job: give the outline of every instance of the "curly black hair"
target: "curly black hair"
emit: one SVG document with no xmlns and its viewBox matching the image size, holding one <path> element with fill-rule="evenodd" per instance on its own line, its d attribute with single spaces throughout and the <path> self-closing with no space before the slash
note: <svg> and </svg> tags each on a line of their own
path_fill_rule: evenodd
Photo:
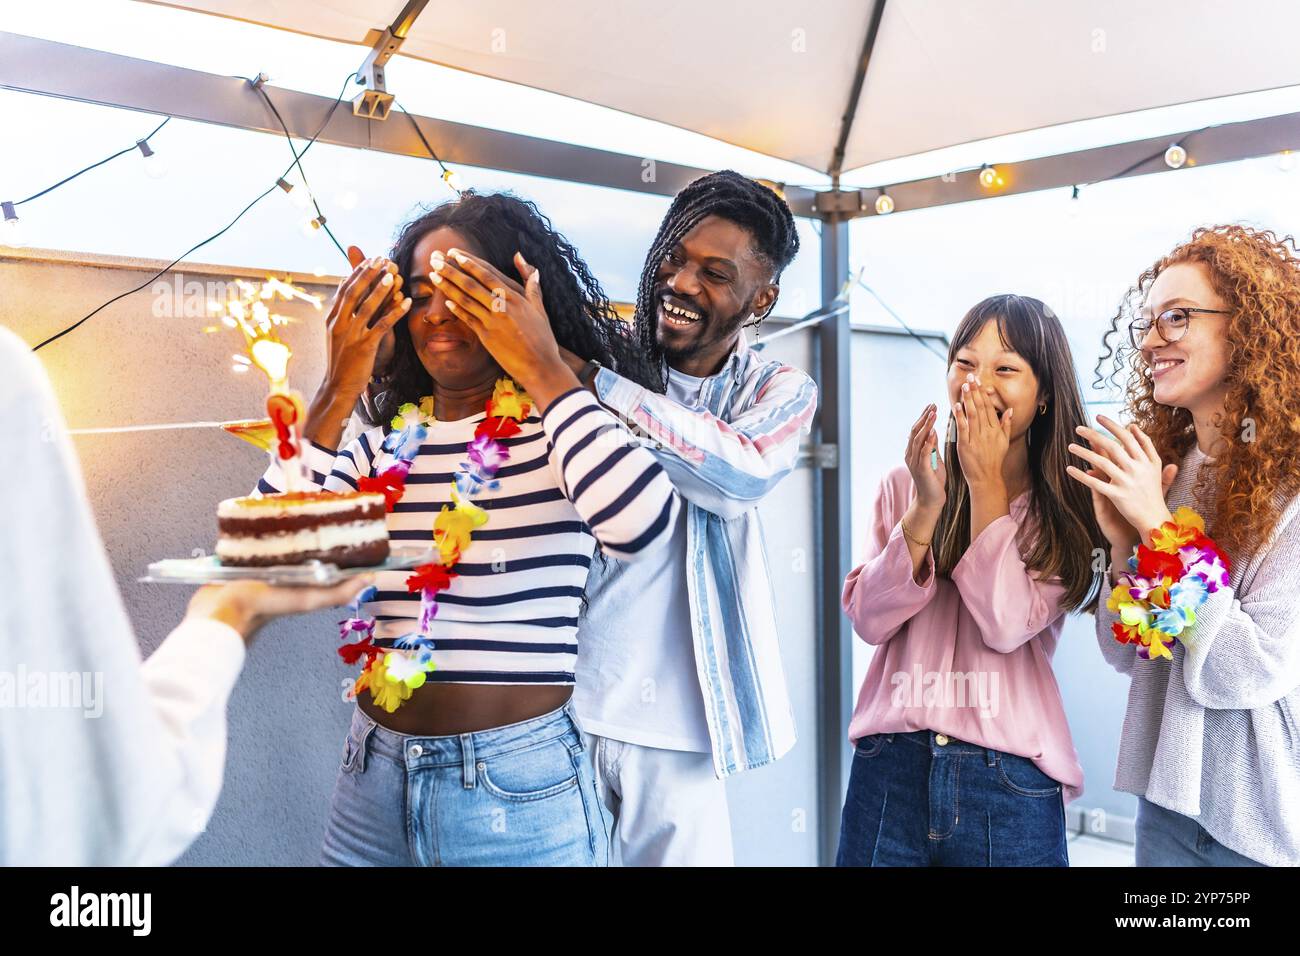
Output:
<svg viewBox="0 0 1300 956">
<path fill-rule="evenodd" d="M 455 199 L 430 207 L 421 207 L 421 212 L 402 226 L 389 255 L 409 289 L 415 247 L 427 233 L 445 227 L 461 233 L 502 275 L 517 276 L 513 258 L 517 251 L 539 270 L 545 308 L 558 344 L 584 359 L 593 360 L 648 388 L 660 380 L 654 367 L 634 339 L 576 249 L 531 202 L 508 192 L 480 193 L 468 190 Z M 432 391 L 432 381 L 411 342 L 406 316 L 395 325 L 396 349 L 372 408 L 361 411 L 372 426 L 389 421 L 403 402 L 413 402 Z"/>
<path fill-rule="evenodd" d="M 705 217 L 715 215 L 739 225 L 750 233 L 754 250 L 772 272 L 772 282 L 778 282 L 783 271 L 797 255 L 800 245 L 794 218 L 788 204 L 768 186 L 730 170 L 723 170 L 698 178 L 678 193 L 665 216 L 648 253 L 639 283 L 634 322 L 634 332 L 655 373 L 654 391 L 665 392 L 667 380 L 667 359 L 656 340 L 656 312 L 655 289 L 659 267 L 678 242 Z"/>
</svg>

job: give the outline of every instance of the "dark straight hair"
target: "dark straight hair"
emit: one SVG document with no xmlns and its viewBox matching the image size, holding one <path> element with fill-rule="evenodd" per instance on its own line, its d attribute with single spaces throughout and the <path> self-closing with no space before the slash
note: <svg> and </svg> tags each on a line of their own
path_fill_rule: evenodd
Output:
<svg viewBox="0 0 1300 956">
<path fill-rule="evenodd" d="M 1038 402 L 1046 401 L 1046 409 L 1036 414 L 1027 433 L 1030 486 L 1029 519 L 1022 525 L 1017 539 L 1024 562 L 1041 579 L 1059 577 L 1066 590 L 1062 605 L 1071 610 L 1092 610 L 1101 575 L 1093 569 L 1096 549 L 1108 549 L 1096 522 L 1089 490 L 1066 473 L 1067 464 L 1084 465 L 1068 449 L 1069 443 L 1088 444 L 1076 435 L 1076 426 L 1088 424 L 1069 343 L 1059 319 L 1040 299 L 1006 293 L 987 298 L 976 305 L 961 319 L 947 354 L 950 369 L 958 354 L 992 320 L 1004 345 L 1027 361 L 1039 384 Z M 934 533 L 937 573 L 948 576 L 970 546 L 971 503 L 969 489 L 959 463 L 955 424 L 950 415 L 945 452 L 946 472 L 946 501 Z"/>
</svg>

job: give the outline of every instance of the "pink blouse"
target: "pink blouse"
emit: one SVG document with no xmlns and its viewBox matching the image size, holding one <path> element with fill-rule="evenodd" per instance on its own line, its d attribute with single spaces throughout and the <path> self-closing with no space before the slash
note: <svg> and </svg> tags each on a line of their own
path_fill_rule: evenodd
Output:
<svg viewBox="0 0 1300 956">
<path fill-rule="evenodd" d="M 1011 514 L 994 519 L 974 540 L 948 578 L 936 580 L 933 550 L 926 553 L 928 572 L 924 585 L 914 582 L 911 557 L 899 523 L 915 493 L 907 467 L 898 466 L 885 477 L 877 497 L 865 561 L 846 577 L 841 602 L 858 635 L 876 649 L 863 683 L 848 731 L 851 742 L 871 734 L 931 730 L 963 741 L 1030 758 L 1042 771 L 1063 784 L 1066 803 L 1082 795 L 1083 773 L 1074 748 L 1051 662 L 1065 617 L 1060 601 L 1065 591 L 1058 578 L 1040 582 L 1024 565 L 1015 538 L 1028 506 L 1028 491 L 1011 501 Z"/>
</svg>

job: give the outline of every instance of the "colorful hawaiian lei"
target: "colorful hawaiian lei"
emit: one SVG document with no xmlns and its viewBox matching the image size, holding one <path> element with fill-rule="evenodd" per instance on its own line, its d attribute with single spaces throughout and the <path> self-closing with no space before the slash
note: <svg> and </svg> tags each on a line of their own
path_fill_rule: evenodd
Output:
<svg viewBox="0 0 1300 956">
<path fill-rule="evenodd" d="M 405 583 L 409 592 L 421 591 L 419 630 L 395 639 L 391 648 L 373 644 L 374 617 L 361 617 L 360 604 L 374 599 L 378 590 L 372 586 L 361 592 L 350 606 L 353 615 L 340 623 L 340 657 L 349 665 L 364 660 L 364 667 L 347 695 L 349 701 L 368 688 L 375 703 L 390 714 L 409 698 L 435 668 L 432 658 L 434 644 L 429 632 L 438 609 L 437 592 L 447 588 L 456 575 L 452 569 L 470 544 L 472 531 L 488 522 L 487 512 L 471 502 L 479 493 L 499 487 L 494 475 L 510 455 L 500 440 L 518 433 L 532 406 L 532 400 L 507 377 L 497 381 L 492 398 L 486 404 L 486 417 L 476 428 L 474 437 L 467 445 L 467 460 L 461 463 L 451 482 L 452 507 L 444 505 L 434 522 L 433 539 L 439 551 L 439 561 L 415 567 Z M 418 403 L 401 405 L 382 446 L 396 461 L 374 477 L 362 477 L 358 483 L 358 491 L 383 493 L 389 513 L 404 494 L 406 478 L 433 419 L 433 397 L 427 396 Z"/>
<path fill-rule="evenodd" d="M 1111 626 L 1117 642 L 1137 645 L 1137 656 L 1143 659 L 1163 658 L 1172 660 L 1171 648 L 1182 634 L 1196 623 L 1196 611 L 1207 599 L 1208 594 L 1228 586 L 1229 561 L 1227 555 L 1206 535 L 1203 519 L 1191 508 L 1179 507 L 1172 518 L 1152 533 L 1152 546 L 1138 545 L 1128 562 L 1129 572 L 1119 575 L 1119 581 L 1107 601 L 1107 608 L 1121 617 Z"/>
</svg>

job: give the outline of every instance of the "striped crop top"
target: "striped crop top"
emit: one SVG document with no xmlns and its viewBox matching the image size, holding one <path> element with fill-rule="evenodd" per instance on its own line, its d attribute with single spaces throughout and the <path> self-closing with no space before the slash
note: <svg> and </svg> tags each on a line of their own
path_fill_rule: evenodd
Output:
<svg viewBox="0 0 1300 956">
<path fill-rule="evenodd" d="M 630 561 L 668 542 L 680 503 L 672 483 L 656 459 L 585 389 L 577 388 L 557 398 L 540 418 L 534 414 L 523 421 L 518 435 L 503 440 L 511 455 L 497 473 L 499 488 L 475 495 L 474 503 L 489 512 L 487 524 L 475 530 L 448 589 L 438 592 L 438 612 L 431 627 L 435 668 L 428 681 L 501 684 L 520 683 L 573 684 L 580 605 L 597 541 L 609 557 Z M 392 543 L 432 543 L 433 521 L 444 504 L 450 505 L 449 485 L 483 414 L 464 420 L 432 423 L 406 478 L 405 493 L 386 518 Z M 356 491 L 358 478 L 380 472 L 394 460 L 381 447 L 387 429 L 380 425 L 361 434 L 338 453 L 304 441 L 304 454 L 312 483 L 321 490 Z M 375 643 L 382 646 L 418 629 L 420 592 L 408 593 L 405 583 L 410 571 L 379 572 L 376 599 L 363 605 L 363 613 L 376 617 Z M 283 474 L 273 462 L 253 494 L 278 493 L 283 487 Z"/>
</svg>

